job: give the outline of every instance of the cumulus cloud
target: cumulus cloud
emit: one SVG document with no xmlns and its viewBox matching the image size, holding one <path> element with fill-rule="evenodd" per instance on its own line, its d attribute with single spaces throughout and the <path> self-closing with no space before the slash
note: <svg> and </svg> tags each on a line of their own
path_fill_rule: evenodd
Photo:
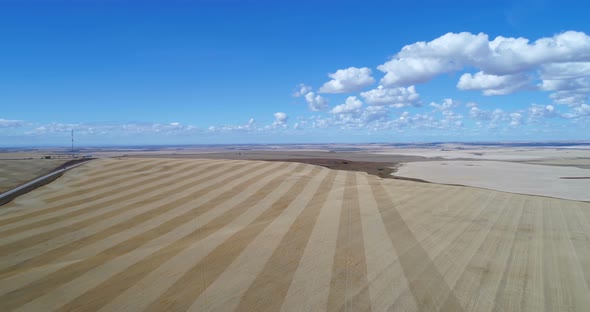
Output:
<svg viewBox="0 0 590 312">
<path fill-rule="evenodd" d="M 568 79 L 573 79 L 590 76 L 590 62 L 567 62 L 563 63 L 553 63 L 542 65 L 540 69 L 540 78 L 545 80 Z"/>
<path fill-rule="evenodd" d="M 382 121 L 386 119 L 388 115 L 388 111 L 385 107 L 375 106 L 369 106 L 363 111 L 361 115 L 361 120 L 362 118 L 363 122 L 368 123 L 375 121 Z"/>
<path fill-rule="evenodd" d="M 320 93 L 348 93 L 358 91 L 376 82 L 375 80 L 371 75 L 371 70 L 366 67 L 361 68 L 349 67 L 350 68 L 337 70 L 336 72 L 328 75 L 332 79 L 321 86 L 319 90 Z"/>
<path fill-rule="evenodd" d="M 498 108 L 491 110 L 486 110 L 479 108 L 477 104 L 473 103 L 469 111 L 469 117 L 477 121 L 477 125 L 481 126 L 487 123 L 488 128 L 496 128 L 502 123 L 510 122 L 514 121 L 513 127 L 522 120 L 522 115 L 517 115 L 511 116 L 511 113 Z M 515 113 L 522 114 L 519 112 L 512 112 Z"/>
<path fill-rule="evenodd" d="M 273 114 L 274 118 L 274 121 L 272 125 L 272 126 L 277 127 L 286 127 L 286 123 L 288 119 L 288 117 L 286 113 L 282 112 L 277 112 Z"/>
<path fill-rule="evenodd" d="M 296 90 L 293 94 L 293 97 L 300 97 L 305 95 L 312 91 L 312 88 L 302 83 L 300 83 L 297 87 L 297 92 Z"/>
<path fill-rule="evenodd" d="M 305 95 L 305 99 L 308 104 L 309 109 L 313 111 L 321 111 L 327 109 L 328 105 L 328 100 L 325 98 L 319 95 L 317 95 L 313 92 L 309 92 Z"/>
<path fill-rule="evenodd" d="M 334 114 L 332 118 L 327 120 L 326 125 L 332 125 L 337 126 L 343 129 L 359 129 L 363 128 L 374 129 L 382 129 L 387 121 L 389 112 L 387 108 L 383 106 L 367 106 L 369 107 L 352 109 L 345 112 Z M 348 101 L 353 104 L 350 106 L 357 106 L 360 102 L 357 98 L 356 101 Z"/>
<path fill-rule="evenodd" d="M 524 87 L 529 81 L 526 74 L 537 70 L 543 79 L 570 79 L 585 76 L 588 71 L 590 59 L 590 37 L 583 32 L 567 31 L 551 37 L 542 38 L 532 42 L 525 38 L 509 38 L 500 36 L 490 41 L 488 35 L 483 33 L 475 34 L 466 32 L 458 33 L 448 33 L 429 42 L 418 42 L 405 46 L 392 59 L 377 68 L 385 74 L 380 83 L 386 87 L 397 87 L 424 83 L 441 74 L 454 72 L 473 67 L 479 69 L 480 73 L 463 75 L 457 87 L 464 90 L 481 90 L 488 95 L 498 95 L 514 92 Z"/>
<path fill-rule="evenodd" d="M 541 90 L 552 91 L 556 91 L 577 90 L 581 93 L 582 92 L 586 93 L 590 92 L 590 77 L 583 77 L 581 78 L 567 79 L 547 80 L 543 80 L 540 86 Z"/>
<path fill-rule="evenodd" d="M 346 99 L 345 103 L 335 106 L 330 112 L 333 114 L 340 114 L 358 112 L 361 107 L 362 107 L 363 103 L 355 96 L 350 96 Z"/>
<path fill-rule="evenodd" d="M 285 123 L 287 121 L 288 117 L 286 113 L 282 112 L 277 112 L 275 113 L 274 114 L 275 122 L 281 123 Z"/>
<path fill-rule="evenodd" d="M 429 105 L 434 108 L 435 111 L 439 111 L 443 112 L 448 111 L 452 109 L 457 107 L 459 104 L 455 101 L 453 99 L 447 98 L 448 99 L 443 99 L 443 100 L 440 104 L 435 102 L 431 102 Z"/>
<path fill-rule="evenodd" d="M 553 118 L 558 116 L 558 114 L 553 105 L 543 105 L 533 104 L 529 107 L 528 111 L 528 115 L 529 121 L 537 121 L 541 119 L 548 118 Z"/>
<path fill-rule="evenodd" d="M 480 71 L 474 75 L 467 73 L 461 76 L 457 86 L 461 90 L 479 90 L 485 95 L 503 95 L 513 93 L 524 88 L 528 85 L 530 80 L 525 74 L 505 75 L 501 76 L 486 74 Z"/>
<path fill-rule="evenodd" d="M 573 106 L 573 108 L 571 112 L 563 114 L 563 117 L 568 118 L 574 119 L 584 117 L 589 117 L 590 115 L 590 105 L 586 104 L 582 104 L 574 108 Z"/>
<path fill-rule="evenodd" d="M 419 42 L 405 46 L 389 61 L 377 67 L 381 71 L 386 74 L 381 80 L 381 84 L 388 86 L 401 86 L 410 85 L 427 82 L 439 74 L 460 70 L 467 64 L 471 62 L 475 62 L 476 58 L 480 58 L 487 53 L 488 47 L 488 36 L 482 33 L 475 35 L 465 32 L 461 33 L 448 33 L 429 42 Z"/>
<path fill-rule="evenodd" d="M 553 93 L 549 96 L 555 103 L 560 104 L 572 106 L 579 106 L 586 103 L 588 96 L 588 92 L 578 92 L 577 90 L 569 91 L 561 91 Z"/>
<path fill-rule="evenodd" d="M 418 107 L 416 106 L 421 106 L 420 97 L 416 91 L 414 85 L 406 88 L 402 87 L 396 88 L 386 88 L 380 85 L 378 88 L 366 92 L 362 92 L 360 95 L 364 98 L 365 102 L 371 105 L 385 105 L 397 108 L 401 108 L 411 106 Z"/>
</svg>

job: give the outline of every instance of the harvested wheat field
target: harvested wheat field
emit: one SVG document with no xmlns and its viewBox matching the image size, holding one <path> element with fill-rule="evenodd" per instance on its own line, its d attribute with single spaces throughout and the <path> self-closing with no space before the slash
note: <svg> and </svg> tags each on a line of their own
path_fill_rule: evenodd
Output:
<svg viewBox="0 0 590 312">
<path fill-rule="evenodd" d="M 0 193 L 7 191 L 17 186 L 25 183 L 38 177 L 49 173 L 59 166 L 70 160 L 68 159 L 0 159 Z"/>
<path fill-rule="evenodd" d="M 69 172 L 56 181 L 23 196 L 0 209 L 0 311 L 267 311 L 288 310 L 309 311 L 334 310 L 357 311 L 590 311 L 590 203 L 513 194 L 472 188 L 382 179 L 364 173 L 332 170 L 307 164 L 237 160 L 145 159 L 105 159 L 90 162 Z"/>
</svg>

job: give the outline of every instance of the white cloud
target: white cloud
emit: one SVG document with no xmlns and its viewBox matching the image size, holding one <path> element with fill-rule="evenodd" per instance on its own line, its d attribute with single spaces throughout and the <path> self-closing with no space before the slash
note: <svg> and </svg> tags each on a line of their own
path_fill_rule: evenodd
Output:
<svg viewBox="0 0 590 312">
<path fill-rule="evenodd" d="M 541 90 L 550 91 L 574 91 L 577 93 L 590 93 L 590 77 L 585 77 L 583 78 L 566 79 L 554 80 L 543 80 L 539 86 Z"/>
<path fill-rule="evenodd" d="M 281 123 L 285 123 L 287 121 L 288 117 L 286 113 L 282 112 L 277 112 L 275 113 L 274 114 L 275 122 Z"/>
<path fill-rule="evenodd" d="M 303 96 L 312 91 L 312 88 L 302 83 L 300 83 L 297 87 L 297 92 L 296 90 L 293 94 L 293 97 L 299 97 Z"/>
<path fill-rule="evenodd" d="M 362 118 L 363 122 L 368 123 L 373 121 L 384 120 L 386 119 L 388 114 L 388 110 L 384 107 L 380 106 L 369 106 L 363 111 L 361 115 L 361 120 Z"/>
<path fill-rule="evenodd" d="M 467 63 L 474 62 L 488 53 L 488 36 L 482 33 L 475 35 L 465 32 L 461 33 L 448 33 L 429 42 L 418 42 L 410 45 L 404 46 L 400 52 L 391 60 L 377 67 L 381 71 L 385 74 L 380 83 L 385 86 L 404 86 L 427 82 L 439 74 L 456 71 L 462 69 Z"/>
<path fill-rule="evenodd" d="M 487 120 L 491 119 L 491 112 L 483 110 L 476 106 L 473 106 L 469 111 L 469 116 L 474 119 L 479 120 Z"/>
<path fill-rule="evenodd" d="M 564 63 L 553 63 L 542 65 L 540 69 L 540 78 L 545 80 L 568 79 L 574 79 L 579 78 L 586 77 L 590 76 L 590 62 L 568 62 Z"/>
<path fill-rule="evenodd" d="M 546 91 L 557 91 L 574 90 L 578 90 L 581 94 L 581 92 L 588 93 L 590 92 L 590 77 L 584 77 L 580 78 L 567 79 L 549 80 L 543 80 L 539 88 Z"/>
<path fill-rule="evenodd" d="M 246 124 L 236 125 L 209 126 L 208 131 L 211 132 L 215 132 L 219 133 L 224 132 L 247 132 L 256 131 L 258 130 L 255 119 L 254 118 L 250 118 Z"/>
<path fill-rule="evenodd" d="M 330 112 L 333 114 L 338 114 L 349 113 L 358 112 L 361 107 L 362 107 L 363 103 L 355 96 L 349 96 L 346 100 L 344 104 L 341 104 L 334 107 Z"/>
<path fill-rule="evenodd" d="M 582 104 L 576 107 L 573 107 L 572 111 L 563 115 L 564 117 L 573 119 L 590 116 L 590 105 L 586 104 Z"/>
<path fill-rule="evenodd" d="M 523 116 L 521 113 L 515 112 L 509 114 L 510 120 L 510 126 L 515 127 L 519 126 L 523 124 Z"/>
<path fill-rule="evenodd" d="M 485 122 L 487 122 L 489 128 L 494 128 L 498 127 L 500 122 L 512 121 L 510 119 L 514 119 L 516 124 L 519 117 L 516 115 L 512 118 L 509 113 L 497 108 L 493 110 L 486 110 L 480 109 L 477 105 L 470 107 L 469 113 L 469 117 L 477 121 L 481 126 Z"/>
<path fill-rule="evenodd" d="M 387 105 L 392 107 L 401 108 L 411 106 L 417 107 L 421 105 L 419 94 L 416 91 L 414 85 L 406 88 L 402 87 L 396 88 L 385 88 L 381 85 L 377 88 L 360 94 L 365 100 L 365 102 L 371 105 Z"/>
<path fill-rule="evenodd" d="M 0 118 L 0 128 L 16 128 L 21 127 L 25 125 L 25 122 L 21 120 L 14 120 L 4 119 Z"/>
<path fill-rule="evenodd" d="M 320 93 L 348 93 L 357 91 L 374 83 L 375 83 L 375 79 L 371 75 L 371 70 L 366 67 L 361 68 L 349 67 L 350 68 L 337 70 L 336 72 L 328 75 L 328 76 L 333 79 L 323 84 L 323 85 L 319 90 Z"/>
<path fill-rule="evenodd" d="M 197 126 L 191 125 L 184 125 L 178 122 L 166 123 L 138 122 L 133 123 L 113 124 L 96 123 L 94 124 L 78 123 L 50 123 L 39 125 L 25 132 L 25 135 L 39 136 L 48 135 L 61 135 L 69 133 L 73 129 L 77 135 L 121 136 L 138 135 L 146 135 L 167 136 L 199 133 L 201 131 Z"/>
<path fill-rule="evenodd" d="M 315 93 L 313 92 L 309 92 L 305 95 L 305 99 L 311 111 L 321 111 L 327 109 L 328 105 L 328 100 L 323 97 L 319 95 L 315 95 Z"/>
<path fill-rule="evenodd" d="M 282 112 L 277 112 L 273 115 L 275 119 L 272 125 L 274 127 L 286 127 L 286 123 L 288 119 L 288 117 L 286 113 Z"/>
<path fill-rule="evenodd" d="M 590 92 L 590 62 L 579 62 L 575 63 L 567 62 L 569 63 L 551 64 L 543 66 L 539 74 L 543 80 L 538 86 L 539 89 L 545 91 L 558 91 L 549 95 L 552 100 L 557 104 L 563 104 L 573 106 L 578 106 L 586 103 L 588 95 Z"/>
<path fill-rule="evenodd" d="M 465 90 L 481 90 L 487 95 L 496 95 L 512 93 L 530 84 L 527 76 L 536 73 L 546 80 L 585 78 L 590 70 L 590 37 L 582 32 L 569 31 L 550 37 L 542 38 L 532 42 L 525 38 L 508 38 L 499 36 L 490 42 L 487 34 L 455 33 L 448 33 L 429 42 L 418 42 L 406 46 L 389 61 L 377 67 L 385 74 L 380 83 L 386 87 L 397 87 L 424 83 L 441 74 L 459 71 L 470 66 L 479 69 L 480 73 L 463 75 L 458 84 L 459 88 Z"/>
<path fill-rule="evenodd" d="M 586 103 L 588 96 L 588 92 L 580 92 L 577 90 L 568 90 L 566 91 L 560 91 L 550 94 L 549 96 L 556 104 L 560 104 L 572 106 L 579 106 Z"/>
<path fill-rule="evenodd" d="M 490 129 L 495 129 L 503 126 L 504 129 L 517 127 L 524 125 L 527 120 L 525 118 L 527 111 L 525 110 L 520 110 L 511 112 L 507 112 L 501 109 L 485 110 L 478 107 L 474 102 L 469 111 L 469 117 L 476 120 L 476 124 L 480 127 L 486 125 Z M 546 110 L 545 114 L 547 114 L 545 117 L 552 113 L 554 109 L 553 106 L 549 105 L 545 107 L 538 105 L 533 105 L 528 112 L 529 121 L 538 118 L 531 115 L 532 114 L 541 114 L 540 109 Z"/>
<path fill-rule="evenodd" d="M 498 37 L 490 43 L 490 56 L 477 64 L 485 71 L 493 74 L 502 75 L 525 71 L 544 64 L 569 62 L 579 62 L 590 61 L 590 37 L 582 32 L 568 31 L 556 35 L 552 37 L 541 38 L 530 44 L 528 39 L 522 38 L 512 38 Z"/>
<path fill-rule="evenodd" d="M 530 79 L 524 74 L 507 75 L 501 76 L 486 74 L 480 71 L 474 75 L 467 73 L 461 76 L 457 85 L 460 90 L 482 90 L 484 95 L 503 95 L 513 93 L 526 87 L 529 83 Z"/>
<path fill-rule="evenodd" d="M 553 105 L 543 105 L 533 104 L 528 108 L 528 113 L 529 121 L 535 121 L 546 118 L 553 118 L 558 116 L 558 114 Z"/>
<path fill-rule="evenodd" d="M 458 106 L 458 103 L 455 101 L 449 98 L 445 99 L 443 99 L 442 103 L 439 104 L 435 102 L 431 102 L 429 105 L 434 108 L 435 111 L 440 111 L 442 112 L 447 111 Z"/>
</svg>

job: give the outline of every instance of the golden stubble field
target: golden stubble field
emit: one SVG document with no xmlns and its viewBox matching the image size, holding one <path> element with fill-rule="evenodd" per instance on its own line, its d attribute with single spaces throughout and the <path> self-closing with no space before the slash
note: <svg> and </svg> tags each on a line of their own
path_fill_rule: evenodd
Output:
<svg viewBox="0 0 590 312">
<path fill-rule="evenodd" d="M 296 163 L 231 160 L 158 159 L 100 159 L 74 169 L 52 183 L 27 194 L 0 208 L 0 311 L 274 311 L 278 310 L 415 311 L 590 311 L 590 204 L 586 203 L 462 187 L 381 179 L 364 173 L 340 171 Z"/>
<path fill-rule="evenodd" d="M 49 173 L 59 166 L 71 159 L 0 159 L 0 193 L 7 191 L 15 187 L 25 183 L 38 177 Z"/>
</svg>

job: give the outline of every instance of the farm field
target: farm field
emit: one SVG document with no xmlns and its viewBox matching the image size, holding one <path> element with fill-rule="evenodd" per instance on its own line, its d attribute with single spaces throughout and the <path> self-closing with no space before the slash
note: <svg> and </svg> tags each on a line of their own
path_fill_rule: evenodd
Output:
<svg viewBox="0 0 590 312">
<path fill-rule="evenodd" d="M 395 172 L 395 176 L 402 177 L 415 178 L 437 183 L 466 185 L 508 192 L 552 197 L 590 202 L 590 169 L 580 168 L 571 166 L 571 161 L 565 166 L 534 164 L 528 164 L 512 162 L 488 161 L 464 161 L 451 160 L 447 161 L 412 162 L 404 164 Z"/>
<path fill-rule="evenodd" d="M 68 172 L 55 181 L 33 191 L 0 208 L 0 311 L 313 311 L 383 311 L 590 311 L 590 203 L 500 192 L 474 188 L 378 178 L 363 172 L 344 171 L 293 162 L 207 159 L 124 158 L 94 160 Z"/>
<path fill-rule="evenodd" d="M 11 189 L 52 171 L 57 167 L 71 159 L 0 159 L 0 193 L 7 191 Z"/>
</svg>

